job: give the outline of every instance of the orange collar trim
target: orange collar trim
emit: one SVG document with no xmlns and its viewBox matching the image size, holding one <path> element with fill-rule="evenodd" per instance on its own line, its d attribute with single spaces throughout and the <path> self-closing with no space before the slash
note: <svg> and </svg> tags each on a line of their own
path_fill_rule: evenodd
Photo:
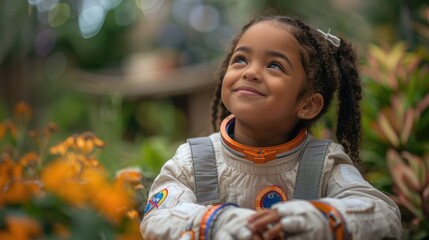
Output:
<svg viewBox="0 0 429 240">
<path fill-rule="evenodd" d="M 270 161 L 276 159 L 278 155 L 289 151 L 297 147 L 304 142 L 307 135 L 307 129 L 301 129 L 297 136 L 288 142 L 283 144 L 269 147 L 256 147 L 248 146 L 241 144 L 237 142 L 228 135 L 227 131 L 227 127 L 230 122 L 235 119 L 235 115 L 230 115 L 222 121 L 220 129 L 220 133 L 222 141 L 226 146 L 235 151 L 243 155 L 244 158 L 253 162 L 257 164 L 262 164 Z"/>
</svg>

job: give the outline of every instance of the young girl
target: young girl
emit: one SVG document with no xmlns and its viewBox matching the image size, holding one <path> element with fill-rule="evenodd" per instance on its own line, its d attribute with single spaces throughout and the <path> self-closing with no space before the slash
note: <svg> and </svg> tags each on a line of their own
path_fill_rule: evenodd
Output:
<svg viewBox="0 0 429 240">
<path fill-rule="evenodd" d="M 141 228 L 144 239 L 293 239 L 362 239 L 401 238 L 402 230 L 399 211 L 395 203 L 364 180 L 355 166 L 359 161 L 361 87 L 354 52 L 349 42 L 311 27 L 299 19 L 281 16 L 270 16 L 250 21 L 232 42 L 231 49 L 221 67 L 218 85 L 213 102 L 213 125 L 216 130 L 221 122 L 219 131 L 206 138 L 193 139 L 179 147 L 174 157 L 167 162 L 153 183 Z M 314 139 L 307 130 L 327 109 L 336 91 L 339 103 L 337 133 L 339 144 Z"/>
</svg>

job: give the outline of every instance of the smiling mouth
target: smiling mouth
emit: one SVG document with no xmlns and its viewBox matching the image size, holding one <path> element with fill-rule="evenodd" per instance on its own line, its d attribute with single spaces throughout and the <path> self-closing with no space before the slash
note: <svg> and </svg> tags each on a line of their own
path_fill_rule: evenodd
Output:
<svg viewBox="0 0 429 240">
<path fill-rule="evenodd" d="M 253 88 L 249 87 L 239 87 L 233 90 L 233 92 L 234 92 L 246 94 L 253 95 L 266 96 L 266 95 L 259 91 Z"/>
</svg>

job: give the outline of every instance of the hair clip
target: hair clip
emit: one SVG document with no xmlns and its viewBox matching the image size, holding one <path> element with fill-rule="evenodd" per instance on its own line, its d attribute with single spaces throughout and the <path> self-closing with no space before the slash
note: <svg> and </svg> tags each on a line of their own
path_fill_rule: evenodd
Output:
<svg viewBox="0 0 429 240">
<path fill-rule="evenodd" d="M 339 47 L 340 45 L 341 40 L 337 37 L 334 35 L 330 34 L 330 28 L 327 33 L 326 33 L 319 29 L 316 29 L 325 36 L 325 39 L 332 43 L 334 46 Z"/>
</svg>

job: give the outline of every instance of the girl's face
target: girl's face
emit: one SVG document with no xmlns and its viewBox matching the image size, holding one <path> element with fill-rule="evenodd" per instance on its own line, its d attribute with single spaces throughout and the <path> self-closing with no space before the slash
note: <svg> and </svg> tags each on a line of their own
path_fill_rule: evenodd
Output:
<svg viewBox="0 0 429 240">
<path fill-rule="evenodd" d="M 223 80 L 222 91 L 222 101 L 229 111 L 236 116 L 236 122 L 241 122 L 253 129 L 275 131 L 279 134 L 284 134 L 293 130 L 299 120 L 298 113 L 301 103 L 299 98 L 304 88 L 305 74 L 301 59 L 300 45 L 294 37 L 288 32 L 287 27 L 278 23 L 265 21 L 257 23 L 249 28 L 243 35 L 237 44 Z"/>
</svg>

